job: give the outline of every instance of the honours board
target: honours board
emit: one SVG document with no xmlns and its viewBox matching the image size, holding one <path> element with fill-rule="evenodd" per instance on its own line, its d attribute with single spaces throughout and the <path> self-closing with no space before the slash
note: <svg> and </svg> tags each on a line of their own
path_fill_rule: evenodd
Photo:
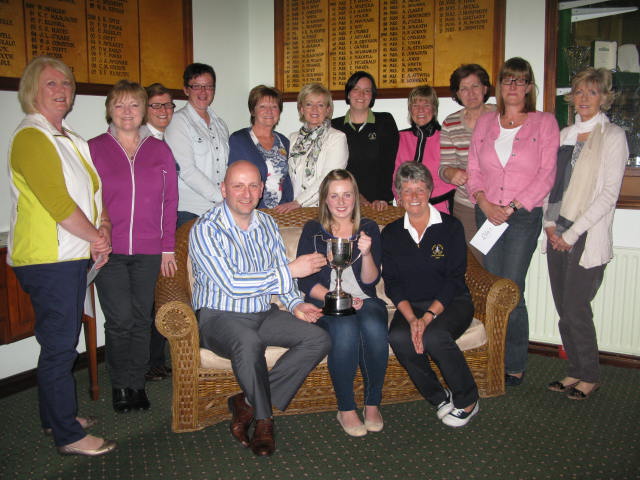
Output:
<svg viewBox="0 0 640 480">
<path fill-rule="evenodd" d="M 477 63 L 485 67 L 493 79 L 502 61 L 504 30 L 504 0 L 275 0 L 276 84 L 289 98 L 307 83 L 319 82 L 336 92 L 343 91 L 345 82 L 354 71 L 364 70 L 372 74 L 376 80 L 380 96 L 404 96 L 409 89 L 421 84 L 448 88 L 450 74 L 463 63 Z"/>
<path fill-rule="evenodd" d="M 104 94 L 110 86 L 123 78 L 146 85 L 158 81 L 174 91 L 182 91 L 182 71 L 192 60 L 191 0 L 0 0 L 0 86 L 4 89 L 15 89 L 25 66 L 34 56 L 47 55 L 60 59 L 72 68 L 80 93 Z"/>
</svg>

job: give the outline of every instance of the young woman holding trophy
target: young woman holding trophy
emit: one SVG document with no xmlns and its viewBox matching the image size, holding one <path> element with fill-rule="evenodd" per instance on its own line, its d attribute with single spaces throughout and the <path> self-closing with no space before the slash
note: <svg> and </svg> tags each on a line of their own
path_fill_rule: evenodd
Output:
<svg viewBox="0 0 640 480">
<path fill-rule="evenodd" d="M 331 335 L 332 349 L 328 356 L 328 366 L 336 394 L 338 407 L 338 421 L 347 434 L 357 437 L 382 430 L 383 422 L 379 409 L 388 357 L 387 312 L 385 303 L 376 296 L 375 287 L 380 278 L 381 244 L 379 229 L 374 221 L 360 217 L 359 193 L 357 184 L 352 174 L 342 168 L 330 171 L 322 182 L 319 191 L 319 218 L 306 223 L 300 238 L 297 254 L 302 255 L 314 252 L 327 253 L 328 263 L 317 273 L 298 280 L 299 287 L 305 294 L 307 301 L 324 307 L 324 315 L 317 323 Z M 352 382 L 359 365 L 364 380 L 365 394 L 364 424 L 357 413 Z"/>
</svg>

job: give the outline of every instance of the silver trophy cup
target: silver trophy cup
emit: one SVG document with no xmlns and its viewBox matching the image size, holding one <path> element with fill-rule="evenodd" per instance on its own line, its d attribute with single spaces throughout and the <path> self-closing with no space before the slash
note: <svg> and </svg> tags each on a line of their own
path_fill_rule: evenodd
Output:
<svg viewBox="0 0 640 480">
<path fill-rule="evenodd" d="M 355 314 L 355 310 L 352 305 L 352 296 L 342 290 L 341 277 L 343 271 L 354 263 L 360 256 L 353 260 L 354 245 L 357 240 L 353 240 L 342 238 L 331 238 L 323 240 L 327 242 L 327 259 L 331 268 L 335 269 L 336 273 L 336 289 L 325 294 L 325 301 L 323 311 L 324 315 L 338 316 Z"/>
</svg>

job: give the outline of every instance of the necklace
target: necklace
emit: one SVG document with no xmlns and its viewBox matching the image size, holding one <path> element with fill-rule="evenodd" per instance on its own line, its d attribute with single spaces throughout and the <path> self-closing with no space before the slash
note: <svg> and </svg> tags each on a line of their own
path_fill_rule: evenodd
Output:
<svg viewBox="0 0 640 480">
<path fill-rule="evenodd" d="M 504 116 L 501 116 L 502 122 L 502 124 L 506 127 L 513 127 L 521 124 L 522 119 L 521 118 L 517 118 L 512 120 L 508 119 Z"/>
</svg>

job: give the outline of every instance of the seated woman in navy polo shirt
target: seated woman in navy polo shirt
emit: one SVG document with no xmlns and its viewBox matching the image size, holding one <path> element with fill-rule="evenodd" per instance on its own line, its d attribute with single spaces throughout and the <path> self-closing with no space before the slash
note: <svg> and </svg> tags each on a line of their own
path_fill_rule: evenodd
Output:
<svg viewBox="0 0 640 480">
<path fill-rule="evenodd" d="M 389 328 L 389 341 L 398 360 L 408 372 L 411 379 L 424 398 L 436 407 L 437 417 L 450 427 L 462 427 L 479 411 L 477 387 L 463 355 L 455 341 L 465 332 L 473 318 L 474 308 L 464 277 L 466 269 L 466 248 L 463 227 L 457 219 L 439 211 L 428 202 L 433 188 L 433 179 L 429 171 L 422 163 L 406 162 L 398 168 L 394 181 L 400 204 L 406 211 L 405 216 L 387 225 L 382 233 L 382 261 L 385 292 L 397 308 Z M 429 364 L 429 357 L 437 364 L 450 390 L 442 386 Z"/>
</svg>

